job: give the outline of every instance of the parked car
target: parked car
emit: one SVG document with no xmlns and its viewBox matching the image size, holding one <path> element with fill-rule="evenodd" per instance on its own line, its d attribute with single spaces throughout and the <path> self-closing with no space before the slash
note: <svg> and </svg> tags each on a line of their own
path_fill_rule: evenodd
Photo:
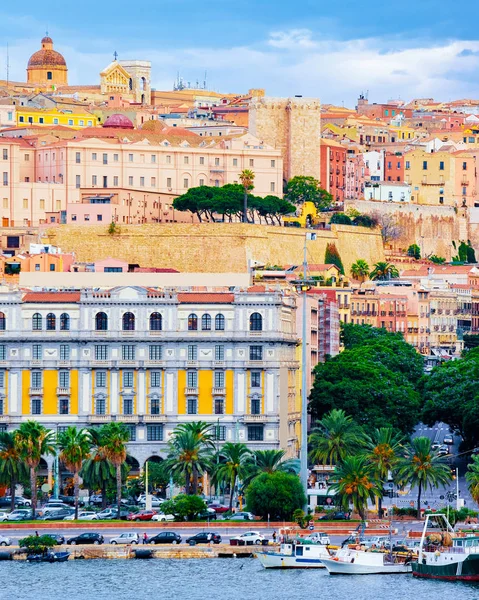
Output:
<svg viewBox="0 0 479 600">
<path fill-rule="evenodd" d="M 217 518 L 217 514 L 214 509 L 210 508 L 207 508 L 202 512 L 197 515 L 197 519 L 202 520 L 216 520 Z"/>
<path fill-rule="evenodd" d="M 323 532 L 315 532 L 311 534 L 306 536 L 303 538 L 317 544 L 330 545 L 331 543 L 330 539 L 328 534 Z"/>
<path fill-rule="evenodd" d="M 31 509 L 17 509 L 8 514 L 7 521 L 18 521 L 27 520 L 31 519 L 33 514 Z"/>
<path fill-rule="evenodd" d="M 8 515 L 9 513 L 4 512 L 0 512 L 0 522 L 3 522 L 7 520 L 8 519 Z"/>
<path fill-rule="evenodd" d="M 390 545 L 390 541 L 388 536 L 370 536 L 361 540 L 361 545 L 363 545 L 367 548 L 372 548 L 374 545 L 377 549 L 382 547 L 388 549 Z"/>
<path fill-rule="evenodd" d="M 161 503 L 165 502 L 165 499 L 157 497 L 157 496 L 150 494 L 152 501 L 153 502 L 161 504 Z M 137 501 L 138 504 L 145 504 L 146 500 L 146 494 L 143 493 L 138 496 Z"/>
<path fill-rule="evenodd" d="M 261 544 L 265 537 L 262 535 L 257 531 L 249 531 L 233 537 L 230 539 L 238 540 L 242 540 L 245 542 L 249 542 L 255 544 Z"/>
<path fill-rule="evenodd" d="M 454 443 L 454 440 L 452 435 L 449 434 L 445 436 L 443 440 L 443 444 L 445 444 L 450 445 Z"/>
<path fill-rule="evenodd" d="M 99 545 L 104 543 L 104 539 L 102 535 L 97 533 L 87 532 L 71 538 L 67 542 L 68 545 L 86 544 L 90 544 Z"/>
<path fill-rule="evenodd" d="M 97 516 L 99 520 L 107 520 L 116 519 L 117 517 L 117 512 L 119 512 L 115 509 L 109 508 L 106 509 L 101 511 L 97 513 Z M 121 516 L 121 512 L 120 510 L 120 514 Z"/>
<path fill-rule="evenodd" d="M 0 533 L 0 546 L 10 546 L 11 544 L 11 539 L 8 537 Z"/>
<path fill-rule="evenodd" d="M 17 496 L 16 494 L 15 499 L 15 506 L 23 506 L 27 507 L 31 506 L 31 500 L 23 497 L 24 496 Z M 5 496 L 0 498 L 0 507 L 10 507 L 12 498 L 11 496 Z"/>
<path fill-rule="evenodd" d="M 175 532 L 162 532 L 148 539 L 148 544 L 177 544 L 181 543 L 182 539 L 180 535 Z"/>
<path fill-rule="evenodd" d="M 253 514 L 249 512 L 238 512 L 227 518 L 232 521 L 251 521 L 255 518 Z"/>
<path fill-rule="evenodd" d="M 44 505 L 43 509 L 55 508 L 71 508 L 71 505 L 60 500 L 52 499 L 51 499 Z"/>
<path fill-rule="evenodd" d="M 350 513 L 348 512 L 337 511 L 332 513 L 324 515 L 319 519 L 321 520 L 349 520 L 350 518 Z"/>
<path fill-rule="evenodd" d="M 439 449 L 437 451 L 437 455 L 440 456 L 445 456 L 449 454 L 449 448 L 445 445 L 441 445 Z"/>
<path fill-rule="evenodd" d="M 94 494 L 90 496 L 89 500 L 89 504 L 94 505 L 101 505 L 102 503 L 102 498 L 101 494 Z"/>
<path fill-rule="evenodd" d="M 45 534 L 52 538 L 56 541 L 57 545 L 61 545 L 65 543 L 65 537 L 59 534 L 51 533 L 49 532 Z"/>
<path fill-rule="evenodd" d="M 127 519 L 131 521 L 147 521 L 152 520 L 153 516 L 157 513 L 153 510 L 142 510 L 136 513 L 132 512 L 128 515 Z"/>
<path fill-rule="evenodd" d="M 219 534 L 212 532 L 200 532 L 195 535 L 190 537 L 186 539 L 186 543 L 191 545 L 198 544 L 207 544 L 211 542 L 217 544 L 221 543 L 222 538 Z"/>
<path fill-rule="evenodd" d="M 134 532 L 125 532 L 110 539 L 110 544 L 139 544 L 139 535 Z"/>
<path fill-rule="evenodd" d="M 158 521 L 162 522 L 173 521 L 175 520 L 175 516 L 171 514 L 165 514 L 159 511 L 152 517 L 151 521 Z"/>
<path fill-rule="evenodd" d="M 79 511 L 78 514 L 78 519 L 76 520 L 98 520 L 98 513 L 91 511 Z M 73 513 L 66 517 L 64 520 L 71 521 L 75 520 L 75 514 Z"/>
<path fill-rule="evenodd" d="M 230 509 L 226 506 L 219 503 L 212 502 L 208 506 L 209 509 L 213 509 L 217 514 L 221 514 L 226 512 Z"/>
<path fill-rule="evenodd" d="M 57 509 L 52 509 L 48 511 L 38 511 L 38 517 L 44 520 L 63 520 L 67 518 L 69 519 L 74 517 L 74 508 L 59 508 Z"/>
<path fill-rule="evenodd" d="M 161 507 L 161 506 L 164 501 L 157 498 L 152 498 L 151 501 L 151 507 L 153 508 L 157 508 Z M 146 500 L 141 500 L 143 501 L 138 501 L 138 505 L 143 508 L 146 507 Z"/>
</svg>

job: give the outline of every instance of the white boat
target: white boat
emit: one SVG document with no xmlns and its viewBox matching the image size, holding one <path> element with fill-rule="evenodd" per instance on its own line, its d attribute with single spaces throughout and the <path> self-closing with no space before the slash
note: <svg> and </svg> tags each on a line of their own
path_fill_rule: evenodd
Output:
<svg viewBox="0 0 479 600">
<path fill-rule="evenodd" d="M 332 557 L 332 553 L 329 552 L 327 546 L 318 544 L 304 544 L 300 542 L 282 543 L 278 551 L 271 551 L 257 552 L 256 554 L 264 568 L 276 568 L 280 569 L 299 568 L 324 568 L 323 559 Z"/>
<path fill-rule="evenodd" d="M 334 558 L 324 558 L 322 562 L 330 574 L 348 574 L 355 575 L 378 574 L 393 574 L 408 573 L 412 571 L 411 562 L 399 557 L 396 553 L 368 551 L 345 548 L 339 551 Z"/>
</svg>

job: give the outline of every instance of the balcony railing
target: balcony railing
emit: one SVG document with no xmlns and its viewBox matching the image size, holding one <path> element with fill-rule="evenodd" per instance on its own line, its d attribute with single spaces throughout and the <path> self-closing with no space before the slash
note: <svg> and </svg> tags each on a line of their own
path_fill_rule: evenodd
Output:
<svg viewBox="0 0 479 600">
<path fill-rule="evenodd" d="M 185 390 L 185 395 L 198 395 L 198 387 L 186 387 Z"/>
<path fill-rule="evenodd" d="M 109 422 L 113 420 L 111 415 L 88 415 L 87 420 L 92 423 L 100 423 Z"/>
<path fill-rule="evenodd" d="M 139 421 L 139 415 L 125 414 L 120 414 L 116 416 L 116 420 L 120 422 L 129 423 L 135 423 Z"/>
<path fill-rule="evenodd" d="M 223 387 L 213 387 L 212 393 L 215 397 L 215 395 L 224 396 L 226 392 L 225 388 Z"/>
<path fill-rule="evenodd" d="M 71 393 L 71 388 L 69 387 L 57 387 L 56 391 L 57 395 L 65 396 L 66 395 L 70 395 Z"/>
<path fill-rule="evenodd" d="M 43 388 L 41 387 L 30 387 L 29 390 L 29 394 L 32 395 L 43 395 Z"/>
<path fill-rule="evenodd" d="M 146 422 L 166 422 L 167 420 L 167 415 L 163 414 L 158 414 L 154 415 L 150 414 L 140 415 L 140 420 L 142 420 Z"/>
</svg>

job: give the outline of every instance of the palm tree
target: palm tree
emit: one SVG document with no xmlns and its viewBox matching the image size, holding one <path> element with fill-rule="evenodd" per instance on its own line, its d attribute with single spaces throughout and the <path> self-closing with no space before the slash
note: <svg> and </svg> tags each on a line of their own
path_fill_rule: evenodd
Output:
<svg viewBox="0 0 479 600">
<path fill-rule="evenodd" d="M 479 456 L 475 455 L 472 458 L 472 462 L 468 464 L 467 468 L 466 477 L 466 482 L 467 480 L 469 490 L 474 501 L 479 504 Z"/>
<path fill-rule="evenodd" d="M 117 497 L 117 504 L 118 518 L 120 518 L 122 489 L 122 467 L 126 460 L 127 454 L 127 450 L 126 445 L 129 440 L 129 432 L 123 423 L 113 422 L 104 426 L 104 444 L 103 446 L 106 458 L 115 467 L 116 475 Z"/>
<path fill-rule="evenodd" d="M 196 494 L 198 486 L 198 478 L 204 474 L 210 468 L 211 464 L 212 453 L 214 449 L 214 438 L 211 425 L 205 422 L 199 421 L 200 422 L 184 423 L 176 426 L 172 433 L 169 445 L 169 452 L 166 466 L 171 475 L 184 478 L 185 482 L 185 494 Z"/>
<path fill-rule="evenodd" d="M 365 455 L 368 461 L 373 467 L 375 478 L 381 486 L 384 481 L 388 476 L 388 474 L 394 472 L 399 459 L 399 453 L 403 437 L 391 427 L 376 429 L 371 436 L 366 436 L 365 441 Z M 378 497 L 378 516 L 382 518 L 382 497 Z"/>
<path fill-rule="evenodd" d="M 363 259 L 359 259 L 351 265 L 350 273 L 353 278 L 360 281 L 361 283 L 365 281 L 369 276 L 370 268 L 367 262 Z"/>
<path fill-rule="evenodd" d="M 102 503 L 102 508 L 105 509 L 107 504 L 107 485 L 113 480 L 115 480 L 115 469 L 107 457 L 105 447 L 105 426 L 100 427 L 93 427 L 88 430 L 91 448 L 90 455 L 84 462 L 79 474 L 82 478 L 86 486 L 91 490 L 96 490 L 101 489 Z"/>
<path fill-rule="evenodd" d="M 248 203 L 248 192 L 254 188 L 254 184 L 255 174 L 252 170 L 246 169 L 239 174 L 239 179 L 244 190 L 243 223 L 248 223 L 247 211 Z"/>
<path fill-rule="evenodd" d="M 30 470 L 30 479 L 32 499 L 32 518 L 35 518 L 37 502 L 37 471 L 42 455 L 55 455 L 54 436 L 53 431 L 46 428 L 37 421 L 29 420 L 22 423 L 16 433 L 16 439 L 21 459 L 24 461 Z"/>
<path fill-rule="evenodd" d="M 214 470 L 213 478 L 212 479 L 214 483 L 229 483 L 230 487 L 230 496 L 229 509 L 231 513 L 233 501 L 237 481 L 243 479 L 247 472 L 248 462 L 252 454 L 245 444 L 226 442 L 218 455 L 219 461 Z"/>
<path fill-rule="evenodd" d="M 58 436 L 58 443 L 60 451 L 60 458 L 68 470 L 73 473 L 75 508 L 75 520 L 78 516 L 79 482 L 79 472 L 82 467 L 84 461 L 90 456 L 91 444 L 91 439 L 87 429 L 82 429 L 78 430 L 75 426 L 70 426 Z"/>
<path fill-rule="evenodd" d="M 21 458 L 16 438 L 16 432 L 0 432 L 0 482 L 9 486 L 11 497 L 11 510 L 15 510 L 15 491 L 17 483 L 28 476 L 28 471 L 25 464 Z"/>
<path fill-rule="evenodd" d="M 362 455 L 346 456 L 340 464 L 336 465 L 334 473 L 334 482 L 331 486 L 331 490 L 339 493 L 342 499 L 344 508 L 348 507 L 351 501 L 354 508 L 359 514 L 362 521 L 364 521 L 366 516 L 366 510 L 368 501 L 375 502 L 376 497 L 381 497 L 381 490 L 377 483 L 374 474 L 374 467 L 369 462 L 366 456 Z"/>
<path fill-rule="evenodd" d="M 384 261 L 381 261 L 374 264 L 374 269 L 371 271 L 370 276 L 371 280 L 387 280 L 399 277 L 399 273 L 395 265 Z"/>
<path fill-rule="evenodd" d="M 404 456 L 399 459 L 397 467 L 397 472 L 398 480 L 403 484 L 411 484 L 411 489 L 418 488 L 417 507 L 417 517 L 420 518 L 420 504 L 422 491 L 428 487 L 432 488 L 441 485 L 445 485 L 450 481 L 452 476 L 450 469 L 444 457 L 438 455 L 437 451 L 432 450 L 431 445 L 431 440 L 426 437 L 416 437 L 406 446 Z"/>
<path fill-rule="evenodd" d="M 353 421 L 352 417 L 348 415 L 341 409 L 333 409 L 319 421 L 309 437 L 309 443 L 311 447 L 310 456 L 312 461 L 319 464 L 328 464 L 333 465 L 339 463 L 347 456 L 357 451 L 363 442 L 363 434 L 361 428 Z"/>
</svg>

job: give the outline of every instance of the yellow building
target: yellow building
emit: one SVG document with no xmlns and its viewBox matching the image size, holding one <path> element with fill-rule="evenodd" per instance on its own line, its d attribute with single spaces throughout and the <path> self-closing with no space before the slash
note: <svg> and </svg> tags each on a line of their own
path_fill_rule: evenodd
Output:
<svg viewBox="0 0 479 600">
<path fill-rule="evenodd" d="M 17 126 L 21 127 L 33 125 L 50 126 L 60 125 L 77 129 L 95 126 L 97 122 L 97 117 L 89 112 L 81 110 L 74 111 L 70 109 L 65 109 L 61 110 L 56 108 L 44 109 L 33 108 L 24 106 L 16 106 L 16 114 Z"/>
<path fill-rule="evenodd" d="M 40 87 L 55 90 L 57 86 L 68 85 L 66 61 L 61 54 L 53 49 L 53 40 L 47 35 L 41 41 L 41 49 L 33 54 L 29 60 L 27 68 L 27 82 L 30 84 L 38 84 Z"/>
</svg>

